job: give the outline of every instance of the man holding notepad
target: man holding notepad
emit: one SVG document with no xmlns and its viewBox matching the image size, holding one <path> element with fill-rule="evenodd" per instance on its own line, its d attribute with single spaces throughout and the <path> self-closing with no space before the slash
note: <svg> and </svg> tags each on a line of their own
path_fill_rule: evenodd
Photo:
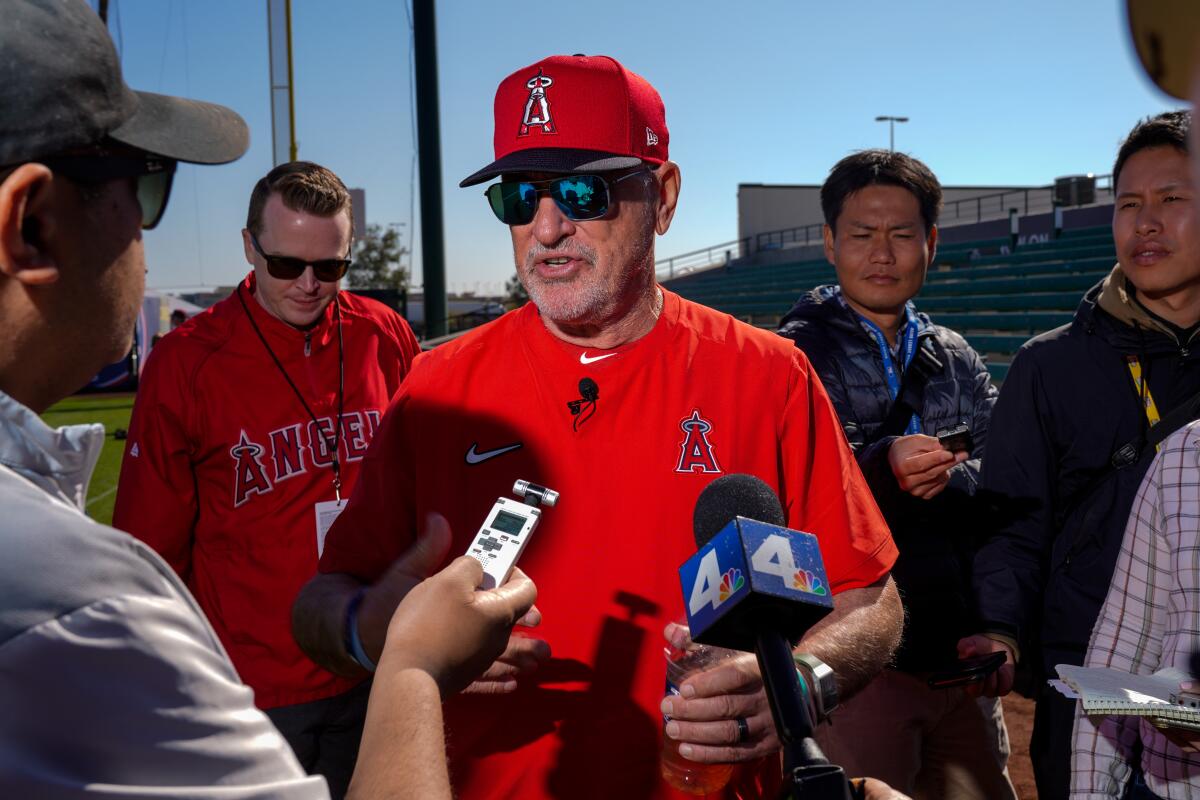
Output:
<svg viewBox="0 0 1200 800">
<path fill-rule="evenodd" d="M 1135 499 L 1108 594 L 1094 628 L 1084 666 L 1105 667 L 1143 676 L 1154 673 L 1196 675 L 1193 664 L 1200 651 L 1200 486 L 1200 421 L 1188 424 L 1163 441 Z M 1200 790 L 1200 733 L 1193 724 L 1176 720 L 1183 715 L 1168 712 L 1155 717 L 1124 714 L 1086 716 L 1080 709 L 1076 715 L 1072 746 L 1071 798 L 1124 798 L 1128 800 L 1194 798 Z M 1200 7 L 1187 1 L 1163 2 L 1128 0 L 1130 27 L 1135 46 L 1149 74 L 1163 90 L 1184 100 L 1190 84 L 1193 105 L 1200 97 Z M 1200 186 L 1200 170 L 1195 160 L 1198 131 L 1191 130 L 1192 181 L 1172 192 L 1194 215 L 1193 224 L 1200 225 L 1194 190 Z M 1195 686 L 1185 681 L 1179 689 L 1190 690 Z"/>
</svg>

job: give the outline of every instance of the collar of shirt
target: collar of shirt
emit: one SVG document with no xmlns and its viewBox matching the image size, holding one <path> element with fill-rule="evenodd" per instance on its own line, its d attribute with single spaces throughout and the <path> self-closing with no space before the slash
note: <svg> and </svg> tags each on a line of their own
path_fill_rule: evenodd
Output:
<svg viewBox="0 0 1200 800">
<path fill-rule="evenodd" d="M 324 347 L 334 341 L 336 336 L 336 329 L 333 322 L 334 302 L 332 301 L 327 305 L 322 315 L 311 328 L 304 330 L 293 327 L 268 312 L 253 295 L 256 289 L 255 275 L 252 270 L 239 287 L 247 308 L 252 316 L 254 322 L 281 358 L 293 348 L 304 345 L 307 341 L 313 347 Z M 251 330 L 250 337 L 256 338 Z M 261 344 L 255 344 L 261 349 Z M 242 310 L 238 307 L 239 315 Z"/>
<path fill-rule="evenodd" d="M 522 339 L 538 359 L 557 368 L 577 367 L 599 372 L 628 367 L 631 359 L 641 359 L 643 354 L 654 354 L 670 334 L 681 313 L 680 297 L 665 289 L 661 289 L 662 297 L 661 312 L 652 329 L 640 338 L 611 349 L 590 348 L 564 341 L 553 335 L 542 321 L 536 305 L 530 301 L 520 309 Z"/>
<path fill-rule="evenodd" d="M 854 316 L 863 330 L 874 339 L 875 333 L 879 328 L 861 315 L 848 304 L 840 287 L 833 287 L 831 294 L 845 310 Z M 915 325 L 918 336 L 927 327 L 916 311 L 915 304 L 910 300 L 905 303 L 905 314 L 906 322 L 900 331 L 902 335 L 909 325 Z M 895 345 L 888 345 L 893 357 L 897 357 L 903 344 L 903 335 L 898 336 Z"/>
<path fill-rule="evenodd" d="M 0 391 L 0 463 L 10 468 L 56 498 L 83 511 L 90 479 L 104 442 L 104 426 L 99 424 L 80 424 L 51 428 L 33 411 L 6 394 Z"/>
</svg>

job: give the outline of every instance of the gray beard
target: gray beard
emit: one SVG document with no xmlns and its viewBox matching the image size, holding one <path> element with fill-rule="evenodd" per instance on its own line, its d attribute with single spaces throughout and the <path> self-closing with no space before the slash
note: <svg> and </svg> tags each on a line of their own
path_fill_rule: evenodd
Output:
<svg viewBox="0 0 1200 800">
<path fill-rule="evenodd" d="M 567 245 L 549 249 L 537 244 L 527 252 L 524 263 L 518 271 L 519 278 L 528 295 L 543 317 L 557 322 L 578 323 L 598 320 L 611 310 L 615 302 L 629 294 L 633 284 L 642 284 L 648 280 L 644 273 L 649 270 L 649 283 L 653 283 L 653 243 L 655 232 L 652 226 L 648 225 L 616 287 L 612 288 L 596 279 L 595 271 L 596 253 L 594 249 L 569 241 L 563 242 Z M 566 252 L 585 260 L 587 266 L 572 278 L 560 280 L 545 280 L 537 276 L 533 268 L 534 261 L 540 255 L 555 250 Z"/>
</svg>

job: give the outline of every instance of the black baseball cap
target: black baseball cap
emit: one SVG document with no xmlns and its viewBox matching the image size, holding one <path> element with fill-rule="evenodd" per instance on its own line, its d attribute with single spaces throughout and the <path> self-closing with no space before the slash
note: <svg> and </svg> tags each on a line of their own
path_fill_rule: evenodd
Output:
<svg viewBox="0 0 1200 800">
<path fill-rule="evenodd" d="M 1200 8 L 1194 0 L 1127 0 L 1127 15 L 1131 37 L 1139 59 L 1148 75 L 1161 90 L 1178 99 L 1188 99 L 1189 88 L 1200 51 Z"/>
<path fill-rule="evenodd" d="M 245 120 L 225 106 L 129 89 L 122 76 L 120 63 L 106 27 L 84 0 L 0 0 L 0 155 L 0 166 L 17 164 L 77 148 L 114 141 L 172 160 L 215 165 L 237 159 L 248 149 L 249 135 Z"/>
</svg>

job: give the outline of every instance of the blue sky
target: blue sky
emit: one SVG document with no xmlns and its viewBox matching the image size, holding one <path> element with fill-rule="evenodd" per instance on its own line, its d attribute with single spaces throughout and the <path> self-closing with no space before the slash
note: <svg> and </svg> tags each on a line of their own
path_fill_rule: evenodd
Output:
<svg viewBox="0 0 1200 800">
<path fill-rule="evenodd" d="M 740 182 L 819 183 L 836 160 L 855 149 L 887 145 L 887 124 L 873 122 L 877 114 L 909 115 L 911 122 L 896 127 L 896 147 L 925 160 L 946 184 L 1044 184 L 1061 174 L 1109 172 L 1118 142 L 1137 118 L 1174 106 L 1141 75 L 1126 37 L 1123 4 L 1117 0 L 1008 0 L 1004 3 L 872 0 L 854 2 L 667 0 L 513 4 L 443 0 L 437 7 L 447 278 L 451 290 L 495 290 L 514 272 L 507 230 L 492 218 L 479 188 L 457 189 L 458 180 L 491 160 L 492 94 L 504 75 L 552 53 L 610 54 L 654 83 L 665 101 L 673 157 L 684 174 L 680 206 L 671 231 L 656 244 L 660 259 L 736 237 L 736 190 Z M 181 167 L 166 218 L 145 236 L 151 288 L 230 284 L 247 271 L 239 236 L 252 183 L 271 167 L 265 1 L 260 0 L 110 0 L 110 27 L 119 45 L 127 81 L 136 88 L 226 103 L 247 118 L 252 148 L 238 163 L 221 167 Z M 419 208 L 413 218 L 410 172 L 414 148 L 408 18 L 403 0 L 292 0 L 298 154 L 333 168 L 350 186 L 366 188 L 368 221 L 401 224 L 407 242 L 416 223 L 416 280 L 420 280 Z"/>
</svg>

